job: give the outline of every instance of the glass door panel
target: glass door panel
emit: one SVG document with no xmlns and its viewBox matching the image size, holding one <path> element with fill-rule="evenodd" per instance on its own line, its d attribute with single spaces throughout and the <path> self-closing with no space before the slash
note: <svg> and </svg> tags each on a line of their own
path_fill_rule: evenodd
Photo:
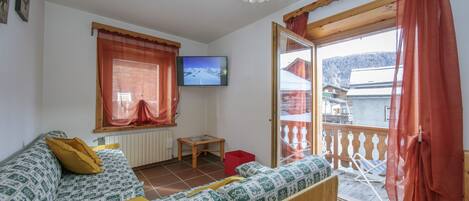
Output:
<svg viewBox="0 0 469 201">
<path fill-rule="evenodd" d="M 277 150 L 272 152 L 276 152 L 276 162 L 273 166 L 286 164 L 303 158 L 313 153 L 313 147 L 314 121 L 316 90 L 314 91 L 316 79 L 315 80 L 316 73 L 313 68 L 314 60 L 314 48 L 313 44 L 305 39 L 274 23 L 274 52 L 274 64 L 273 68 L 274 80 L 273 90 L 275 101 L 273 101 L 274 119 L 275 131 L 273 128 L 273 139 L 276 143 Z"/>
</svg>

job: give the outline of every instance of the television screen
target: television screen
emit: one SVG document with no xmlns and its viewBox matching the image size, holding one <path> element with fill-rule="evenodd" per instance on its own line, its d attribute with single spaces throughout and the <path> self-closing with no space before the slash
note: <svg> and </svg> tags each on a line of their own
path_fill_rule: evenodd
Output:
<svg viewBox="0 0 469 201">
<path fill-rule="evenodd" d="M 178 86 L 227 86 L 227 78 L 228 74 L 227 67 L 227 57 L 219 56 L 185 56 L 177 58 L 178 80 Z"/>
</svg>

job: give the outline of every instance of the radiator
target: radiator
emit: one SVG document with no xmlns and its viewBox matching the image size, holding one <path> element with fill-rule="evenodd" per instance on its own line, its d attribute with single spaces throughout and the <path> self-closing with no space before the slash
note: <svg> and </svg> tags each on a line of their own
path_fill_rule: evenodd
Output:
<svg viewBox="0 0 469 201">
<path fill-rule="evenodd" d="M 167 160 L 172 159 L 173 147 L 173 133 L 169 130 L 159 130 L 155 131 L 151 131 L 140 133 L 136 133 L 121 135 L 105 136 L 105 143 L 108 144 L 116 143 L 120 144 L 120 148 L 123 152 L 127 158 L 131 167 L 137 167 L 154 163 Z"/>
</svg>

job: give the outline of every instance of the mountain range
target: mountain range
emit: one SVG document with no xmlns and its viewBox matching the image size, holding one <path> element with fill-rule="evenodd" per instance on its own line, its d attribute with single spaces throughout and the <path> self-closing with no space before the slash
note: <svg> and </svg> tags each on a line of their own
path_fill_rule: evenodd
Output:
<svg viewBox="0 0 469 201">
<path fill-rule="evenodd" d="M 369 53 L 357 54 L 345 56 L 333 57 L 324 59 L 322 63 L 323 67 L 323 86 L 327 85 L 331 85 L 338 86 L 344 88 L 349 88 L 350 77 L 352 69 L 356 69 L 365 68 L 375 67 L 394 66 L 396 59 L 396 52 L 371 52 Z"/>
</svg>

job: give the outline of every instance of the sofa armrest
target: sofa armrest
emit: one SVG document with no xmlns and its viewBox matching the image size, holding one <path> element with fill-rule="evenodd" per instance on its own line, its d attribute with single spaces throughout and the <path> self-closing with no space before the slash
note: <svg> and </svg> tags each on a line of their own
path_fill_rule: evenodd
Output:
<svg viewBox="0 0 469 201">
<path fill-rule="evenodd" d="M 247 163 L 246 163 L 239 166 L 235 168 L 235 171 L 241 176 L 246 178 L 249 177 L 259 174 L 264 174 L 273 172 L 273 169 L 262 165 L 259 163 L 255 161 Z"/>
</svg>

